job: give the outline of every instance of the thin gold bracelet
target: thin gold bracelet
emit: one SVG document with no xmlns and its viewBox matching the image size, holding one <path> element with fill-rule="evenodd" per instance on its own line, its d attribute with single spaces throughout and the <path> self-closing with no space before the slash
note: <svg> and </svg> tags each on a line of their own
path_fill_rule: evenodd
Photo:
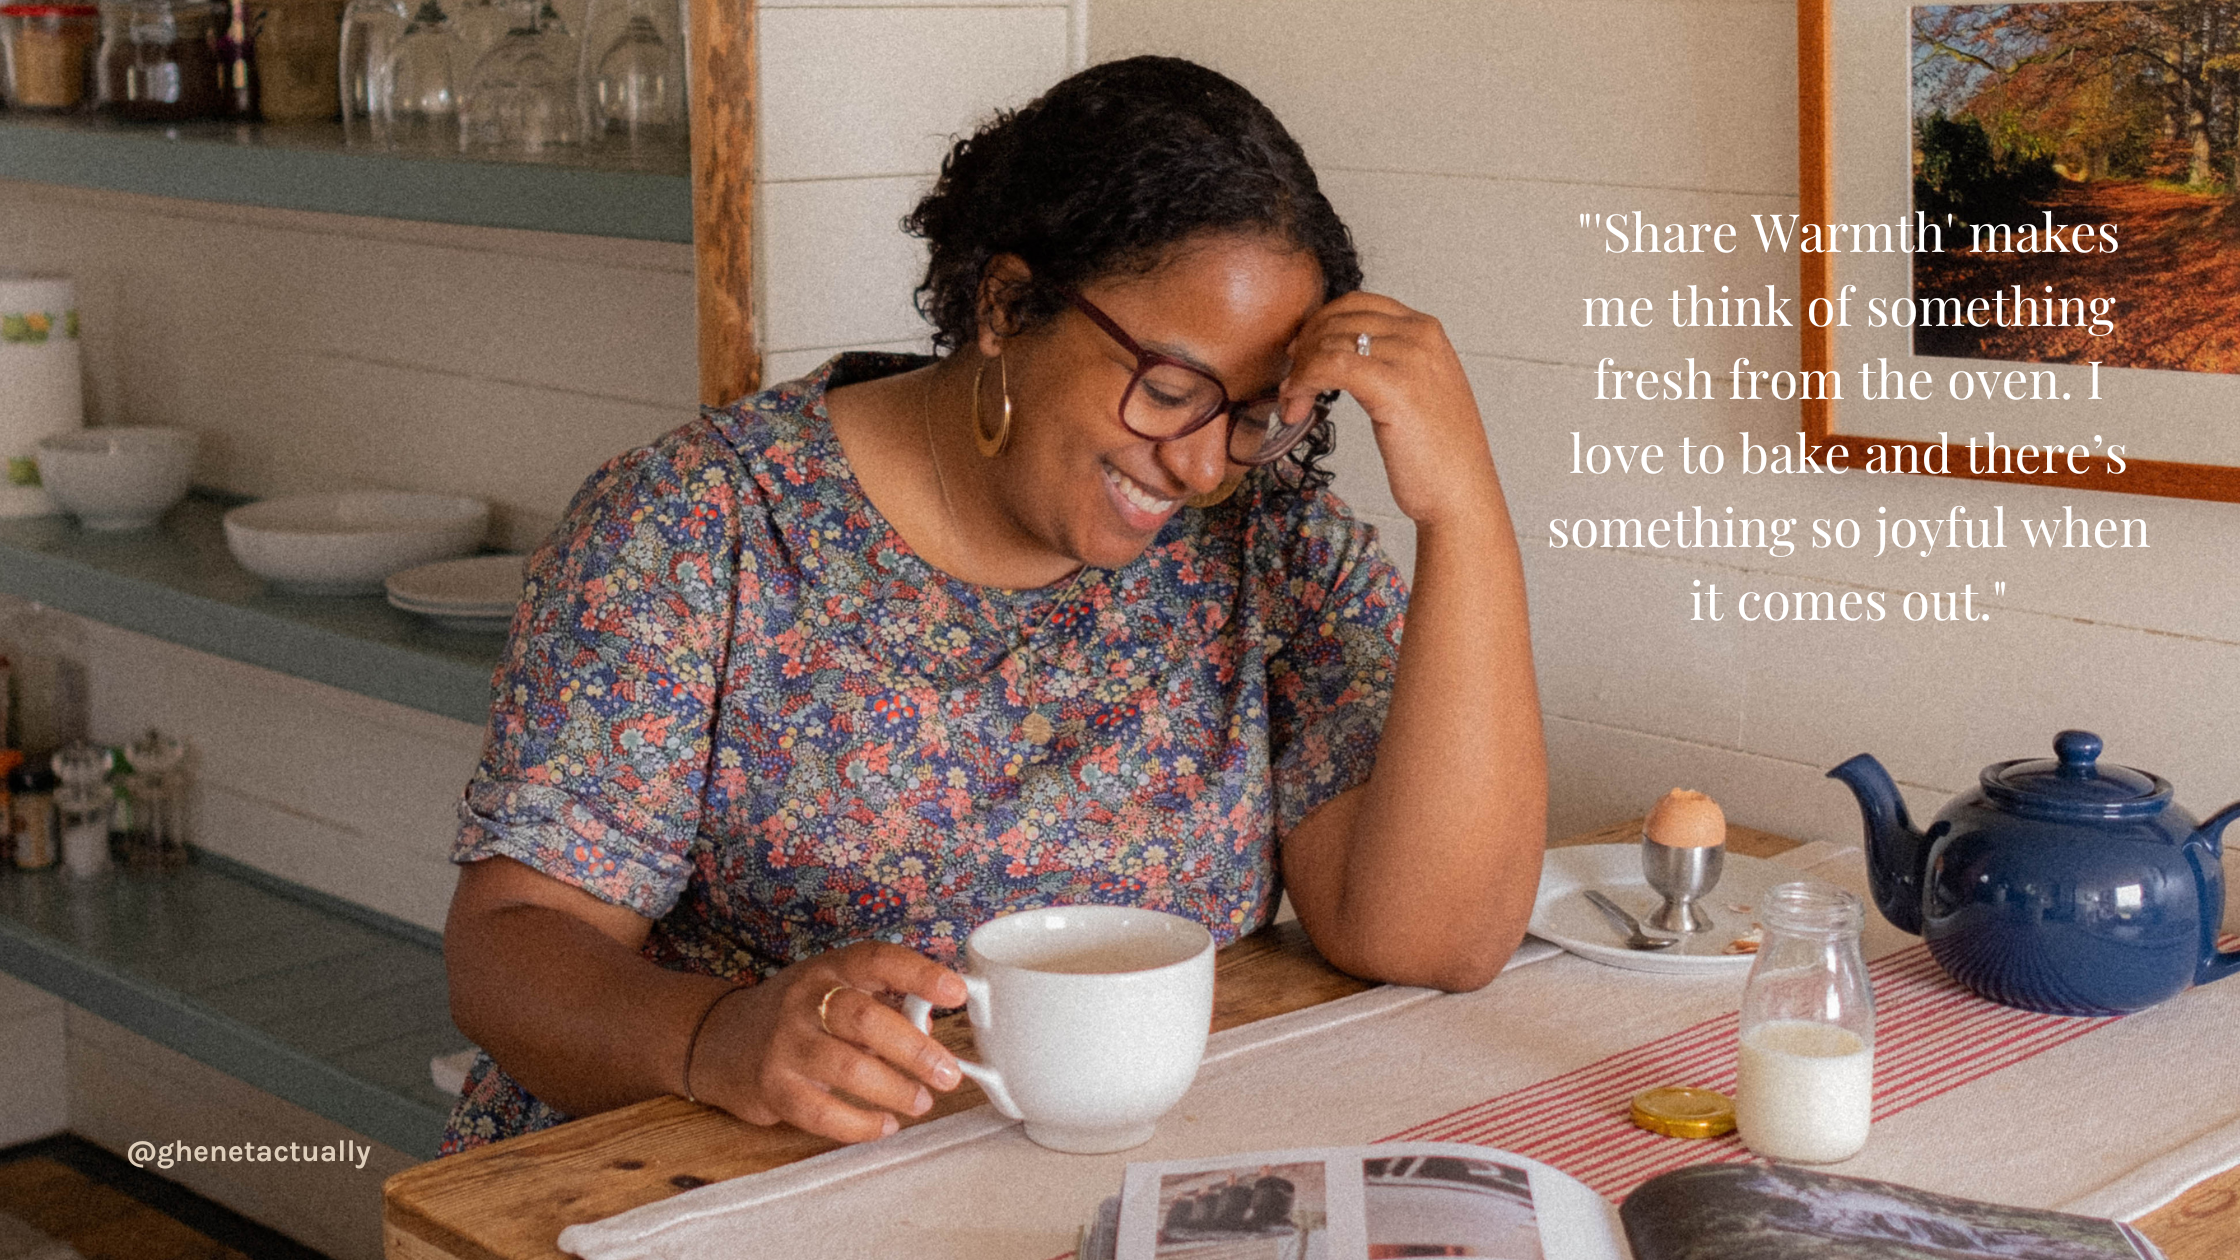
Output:
<svg viewBox="0 0 2240 1260">
<path fill-rule="evenodd" d="M 703 1010 L 689 1038 L 683 1068 L 682 1077 L 687 1101 L 698 1104 L 699 1100 L 692 1089 L 690 1076 L 700 1036 L 718 1006 L 727 998 L 750 987 L 746 984 L 735 984 L 734 986 L 717 995 Z"/>
</svg>

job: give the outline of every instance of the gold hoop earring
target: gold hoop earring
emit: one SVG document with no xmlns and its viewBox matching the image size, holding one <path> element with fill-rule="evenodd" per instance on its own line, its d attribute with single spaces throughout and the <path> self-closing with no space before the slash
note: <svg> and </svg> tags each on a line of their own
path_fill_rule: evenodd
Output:
<svg viewBox="0 0 2240 1260">
<path fill-rule="evenodd" d="M 973 385 L 972 422 L 977 447 L 983 456 L 993 458 L 1001 454 L 1007 446 L 1013 419 L 1013 405 L 1008 393 L 1008 378 L 1007 365 L 1000 354 L 996 357 L 999 367 L 1003 404 L 1001 428 L 992 436 L 985 432 L 980 415 L 980 386 L 986 363 L 984 359 L 976 370 Z"/>
<path fill-rule="evenodd" d="M 1186 505 L 1194 508 L 1205 509 L 1217 506 L 1231 497 L 1239 487 L 1251 468 L 1245 467 L 1231 474 L 1212 490 L 1204 493 L 1187 497 L 1184 501 Z"/>
</svg>

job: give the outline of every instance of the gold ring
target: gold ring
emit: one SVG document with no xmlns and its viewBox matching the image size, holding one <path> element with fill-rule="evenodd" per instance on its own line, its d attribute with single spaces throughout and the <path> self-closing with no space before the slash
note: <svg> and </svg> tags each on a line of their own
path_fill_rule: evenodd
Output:
<svg viewBox="0 0 2240 1260">
<path fill-rule="evenodd" d="M 831 998 L 841 992 L 850 990 L 855 986 L 839 984 L 826 991 L 820 1000 L 817 1008 L 819 1023 L 826 1035 L 839 1036 L 830 1027 L 828 1021 L 828 1009 Z"/>
</svg>

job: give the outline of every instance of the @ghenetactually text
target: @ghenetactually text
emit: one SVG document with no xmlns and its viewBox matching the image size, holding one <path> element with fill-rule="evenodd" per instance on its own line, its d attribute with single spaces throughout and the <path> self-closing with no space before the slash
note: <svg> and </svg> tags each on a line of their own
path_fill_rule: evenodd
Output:
<svg viewBox="0 0 2240 1260">
<path fill-rule="evenodd" d="M 321 1145 L 298 1143 L 238 1143 L 218 1145 L 171 1141 L 159 1144 L 144 1140 L 131 1143 L 126 1157 L 134 1167 L 168 1169 L 180 1164 L 253 1163 L 320 1163 L 347 1164 L 362 1172 L 370 1155 L 371 1146 L 347 1140 Z"/>
</svg>

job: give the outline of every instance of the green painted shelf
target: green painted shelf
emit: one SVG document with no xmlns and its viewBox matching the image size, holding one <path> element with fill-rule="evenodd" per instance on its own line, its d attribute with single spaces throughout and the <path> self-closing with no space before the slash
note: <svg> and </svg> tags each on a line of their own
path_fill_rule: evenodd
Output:
<svg viewBox="0 0 2240 1260">
<path fill-rule="evenodd" d="M 388 218 L 686 243 L 693 239 L 689 159 L 681 147 L 649 154 L 592 150 L 533 160 L 501 161 L 470 158 L 443 149 L 387 150 L 345 146 L 340 124 L 251 125 L 223 123 L 133 124 L 96 117 L 0 116 L 0 178 L 205 201 Z"/>
<path fill-rule="evenodd" d="M 389 605 L 380 596 L 326 597 L 278 593 L 234 562 L 224 543 L 221 519 L 227 503 L 197 495 L 173 510 L 156 530 L 119 533 L 90 533 L 63 516 L 0 521 L 0 591 L 180 645 L 475 724 L 487 723 L 491 698 L 490 681 L 504 642 L 502 634 L 447 631 Z"/>
<path fill-rule="evenodd" d="M 451 1100 L 430 1079 L 429 1059 L 469 1045 L 449 1020 L 440 938 L 435 934 L 206 853 L 172 871 L 117 870 L 92 879 L 75 879 L 59 871 L 0 870 L 0 969 L 112 1022 L 375 1140 L 420 1158 L 434 1158 Z"/>
</svg>

